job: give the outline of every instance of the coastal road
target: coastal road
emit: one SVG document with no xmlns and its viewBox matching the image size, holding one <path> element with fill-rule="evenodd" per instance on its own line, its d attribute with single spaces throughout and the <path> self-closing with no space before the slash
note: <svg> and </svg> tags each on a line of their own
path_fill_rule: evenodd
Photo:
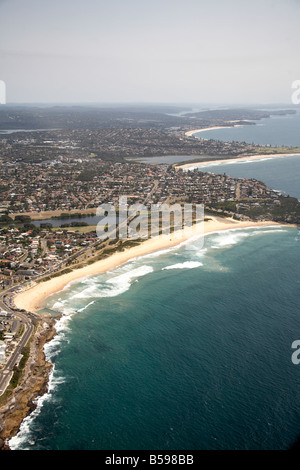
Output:
<svg viewBox="0 0 300 470">
<path fill-rule="evenodd" d="M 4 296 L 10 292 L 11 292 L 15 289 L 10 289 L 4 293 L 0 294 L 0 309 L 13 314 L 21 323 L 25 327 L 21 338 L 17 346 L 7 361 L 4 367 L 0 372 L 0 396 L 3 394 L 9 383 L 13 374 L 14 367 L 18 362 L 23 349 L 33 333 L 34 327 L 30 317 L 21 312 L 11 310 L 4 300 Z M 102 240 L 98 240 L 87 247 L 80 250 L 66 260 L 62 261 L 43 275 L 37 275 L 32 277 L 32 281 L 57 272 L 65 266 L 67 262 L 87 253 L 89 251 L 104 242 Z M 156 179 L 151 190 L 148 194 L 143 202 L 144 206 L 148 203 L 157 189 L 159 183 Z M 129 217 L 119 224 L 119 228 L 124 225 L 128 224 L 134 217 Z M 46 244 L 42 246 L 43 254 L 47 249 Z M 108 239 L 111 233 L 107 233 Z"/>
<path fill-rule="evenodd" d="M 4 393 L 11 379 L 13 372 L 14 367 L 18 362 L 23 349 L 26 345 L 34 331 L 34 327 L 32 322 L 26 315 L 21 312 L 12 311 L 3 301 L 2 295 L 0 298 L 0 309 L 8 312 L 13 314 L 20 322 L 23 326 L 24 330 L 20 340 L 18 344 L 14 350 L 5 364 L 3 369 L 0 372 L 0 396 Z"/>
</svg>

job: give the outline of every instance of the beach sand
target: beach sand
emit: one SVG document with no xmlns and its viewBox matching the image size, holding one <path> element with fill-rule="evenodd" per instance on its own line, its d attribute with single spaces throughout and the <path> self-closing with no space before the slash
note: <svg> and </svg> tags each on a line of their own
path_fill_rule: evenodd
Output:
<svg viewBox="0 0 300 470">
<path fill-rule="evenodd" d="M 222 129 L 229 129 L 235 127 L 240 127 L 244 125 L 242 124 L 233 124 L 232 126 L 232 123 L 237 122 L 248 121 L 246 120 L 236 120 L 232 121 L 226 121 L 228 124 L 229 125 L 209 127 L 205 128 L 197 129 L 185 132 L 186 137 L 187 136 L 190 136 L 194 134 L 195 133 L 211 130 Z"/>
<path fill-rule="evenodd" d="M 210 166 L 216 164 L 230 163 L 253 160 L 260 159 L 275 158 L 279 157 L 298 156 L 299 156 L 300 159 L 300 155 L 299 153 L 291 154 L 293 153 L 288 154 L 282 153 L 284 154 L 269 154 L 253 155 L 245 156 L 229 159 L 225 159 L 205 161 L 192 163 L 188 163 L 180 165 L 175 166 L 175 169 L 192 168 L 204 166 Z"/>
<path fill-rule="evenodd" d="M 226 128 L 237 127 L 235 126 L 217 126 L 215 127 L 211 127 L 199 129 L 193 130 L 186 132 L 185 133 L 186 136 L 190 136 L 196 133 L 209 130 L 221 129 Z"/>
<path fill-rule="evenodd" d="M 116 252 L 107 258 L 81 268 L 75 269 L 71 272 L 37 284 L 34 286 L 17 294 L 13 300 L 17 308 L 35 312 L 43 307 L 47 297 L 62 290 L 70 283 L 78 280 L 84 277 L 103 273 L 127 262 L 137 257 L 178 245 L 183 242 L 198 236 L 201 236 L 213 232 L 230 229 L 263 226 L 279 225 L 274 222 L 268 221 L 263 222 L 243 221 L 236 221 L 232 219 L 219 218 L 208 215 L 209 220 L 204 222 L 204 224 L 198 224 L 198 232 L 193 230 L 193 232 L 176 239 L 162 238 L 156 238 L 143 241 L 140 245 L 126 249 L 122 252 Z"/>
</svg>

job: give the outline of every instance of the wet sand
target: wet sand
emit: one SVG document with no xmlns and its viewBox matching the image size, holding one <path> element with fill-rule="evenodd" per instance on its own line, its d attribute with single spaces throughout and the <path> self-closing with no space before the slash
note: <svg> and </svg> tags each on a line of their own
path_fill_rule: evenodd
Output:
<svg viewBox="0 0 300 470">
<path fill-rule="evenodd" d="M 204 222 L 204 224 L 198 224 L 198 232 L 194 230 L 175 239 L 172 239 L 159 237 L 142 242 L 137 246 L 126 249 L 122 252 L 116 252 L 107 258 L 81 268 L 75 269 L 71 272 L 37 284 L 34 286 L 17 294 L 14 299 L 15 304 L 17 308 L 24 309 L 28 311 L 34 312 L 42 308 L 47 297 L 64 289 L 67 285 L 84 277 L 103 273 L 127 262 L 137 257 L 178 245 L 183 242 L 196 237 L 200 237 L 212 232 L 236 228 L 245 228 L 263 226 L 279 225 L 274 222 L 268 221 L 263 222 L 243 221 L 237 221 L 227 218 L 224 219 L 208 216 L 209 220 Z"/>
</svg>

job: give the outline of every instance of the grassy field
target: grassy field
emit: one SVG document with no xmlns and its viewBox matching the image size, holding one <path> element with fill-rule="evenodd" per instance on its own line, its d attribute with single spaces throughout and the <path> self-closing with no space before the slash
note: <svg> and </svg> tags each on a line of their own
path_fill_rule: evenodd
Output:
<svg viewBox="0 0 300 470">
<path fill-rule="evenodd" d="M 260 154 L 295 154 L 299 153 L 300 155 L 300 147 L 292 147 L 294 148 L 288 147 L 264 147 L 262 146 L 257 149 L 253 147 L 253 153 Z"/>
<path fill-rule="evenodd" d="M 32 220 L 40 220 L 49 219 L 53 217 L 57 217 L 61 215 L 62 213 L 66 212 L 70 215 L 74 214 L 75 215 L 79 213 L 83 214 L 89 214 L 91 213 L 96 214 L 96 208 L 89 208 L 87 209 L 81 209 L 83 210 L 76 209 L 69 211 L 64 210 L 48 211 L 34 212 L 18 213 L 10 214 L 10 217 L 15 218 L 16 215 L 30 216 Z"/>
<path fill-rule="evenodd" d="M 88 233 L 94 231 L 96 231 L 96 225 L 88 225 L 90 226 L 74 227 L 63 227 L 65 228 L 58 227 L 54 227 L 53 226 L 52 231 L 56 232 L 57 231 L 68 231 L 84 233 Z"/>
</svg>

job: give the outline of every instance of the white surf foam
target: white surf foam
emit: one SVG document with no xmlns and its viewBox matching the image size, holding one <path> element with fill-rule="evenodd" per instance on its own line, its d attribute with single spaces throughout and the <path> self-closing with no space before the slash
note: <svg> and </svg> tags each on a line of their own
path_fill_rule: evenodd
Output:
<svg viewBox="0 0 300 470">
<path fill-rule="evenodd" d="M 32 429 L 32 425 L 37 417 L 40 413 L 43 406 L 48 400 L 55 401 L 54 393 L 59 385 L 65 382 L 65 378 L 55 369 L 54 360 L 61 350 L 62 342 L 69 342 L 69 341 L 66 333 L 70 330 L 69 323 L 75 311 L 65 306 L 65 301 L 58 300 L 52 307 L 63 313 L 61 317 L 55 324 L 56 334 L 53 339 L 44 345 L 44 351 L 46 360 L 52 364 L 52 369 L 49 375 L 47 392 L 35 400 L 34 403 L 36 407 L 34 411 L 22 421 L 19 431 L 9 442 L 9 447 L 13 450 L 30 450 L 35 443 L 33 436 L 34 432 Z"/>
<path fill-rule="evenodd" d="M 270 230 L 257 230 L 253 231 L 250 235 L 252 236 L 262 234 L 271 233 L 288 232 L 288 230 L 284 229 L 270 229 L 272 230 L 268 229 Z"/>
<path fill-rule="evenodd" d="M 194 261 L 185 261 L 187 262 L 179 263 L 162 268 L 162 270 L 179 269 L 191 269 L 203 266 L 203 263 Z"/>
<path fill-rule="evenodd" d="M 43 395 L 35 400 L 34 404 L 36 407 L 34 411 L 22 421 L 20 428 L 18 432 L 8 443 L 11 450 L 29 450 L 33 447 L 35 443 L 34 436 L 34 432 L 32 429 L 32 425 L 35 420 L 40 413 L 45 403 L 50 400 L 53 400 L 53 393 L 56 389 L 57 386 L 65 381 L 65 379 L 58 375 L 56 378 L 55 368 L 53 367 L 49 377 L 48 388 L 47 392 Z"/>
<path fill-rule="evenodd" d="M 82 312 L 86 310 L 89 306 L 93 305 L 95 301 L 94 300 L 90 302 L 88 304 L 82 308 L 78 309 L 77 312 Z"/>
<path fill-rule="evenodd" d="M 249 237 L 249 233 L 237 233 L 233 231 L 227 231 L 225 232 L 219 232 L 215 238 L 213 239 L 213 243 L 212 248 L 216 248 L 217 249 L 234 245 L 241 241 L 243 239 Z"/>
<path fill-rule="evenodd" d="M 263 228 L 253 227 L 229 229 L 225 231 L 220 231 L 212 232 L 208 235 L 211 237 L 215 237 L 212 240 L 214 244 L 210 247 L 215 248 L 220 248 L 234 245 L 238 243 L 244 239 L 248 237 L 262 234 L 266 234 L 280 232 L 287 232 L 288 229 L 282 228 L 279 226 L 275 227 L 271 225 Z"/>
<path fill-rule="evenodd" d="M 69 324 L 74 313 L 74 310 L 69 309 L 65 309 L 69 313 L 64 313 L 60 319 L 55 323 L 56 334 L 50 342 L 46 343 L 44 347 L 44 351 L 47 361 L 53 363 L 53 359 L 59 354 L 61 350 L 61 346 L 63 342 L 69 342 L 67 334 L 70 330 Z"/>
<path fill-rule="evenodd" d="M 153 267 L 145 265 L 147 266 L 141 266 L 134 269 L 133 270 L 131 265 L 129 270 L 125 268 L 125 272 L 122 273 L 109 278 L 109 279 L 104 282 L 100 282 L 96 278 L 88 280 L 90 285 L 79 292 L 72 297 L 72 299 L 89 299 L 93 298 L 95 299 L 105 297 L 114 297 L 119 295 L 127 291 L 130 287 L 133 281 L 152 272 L 153 272 Z"/>
</svg>

